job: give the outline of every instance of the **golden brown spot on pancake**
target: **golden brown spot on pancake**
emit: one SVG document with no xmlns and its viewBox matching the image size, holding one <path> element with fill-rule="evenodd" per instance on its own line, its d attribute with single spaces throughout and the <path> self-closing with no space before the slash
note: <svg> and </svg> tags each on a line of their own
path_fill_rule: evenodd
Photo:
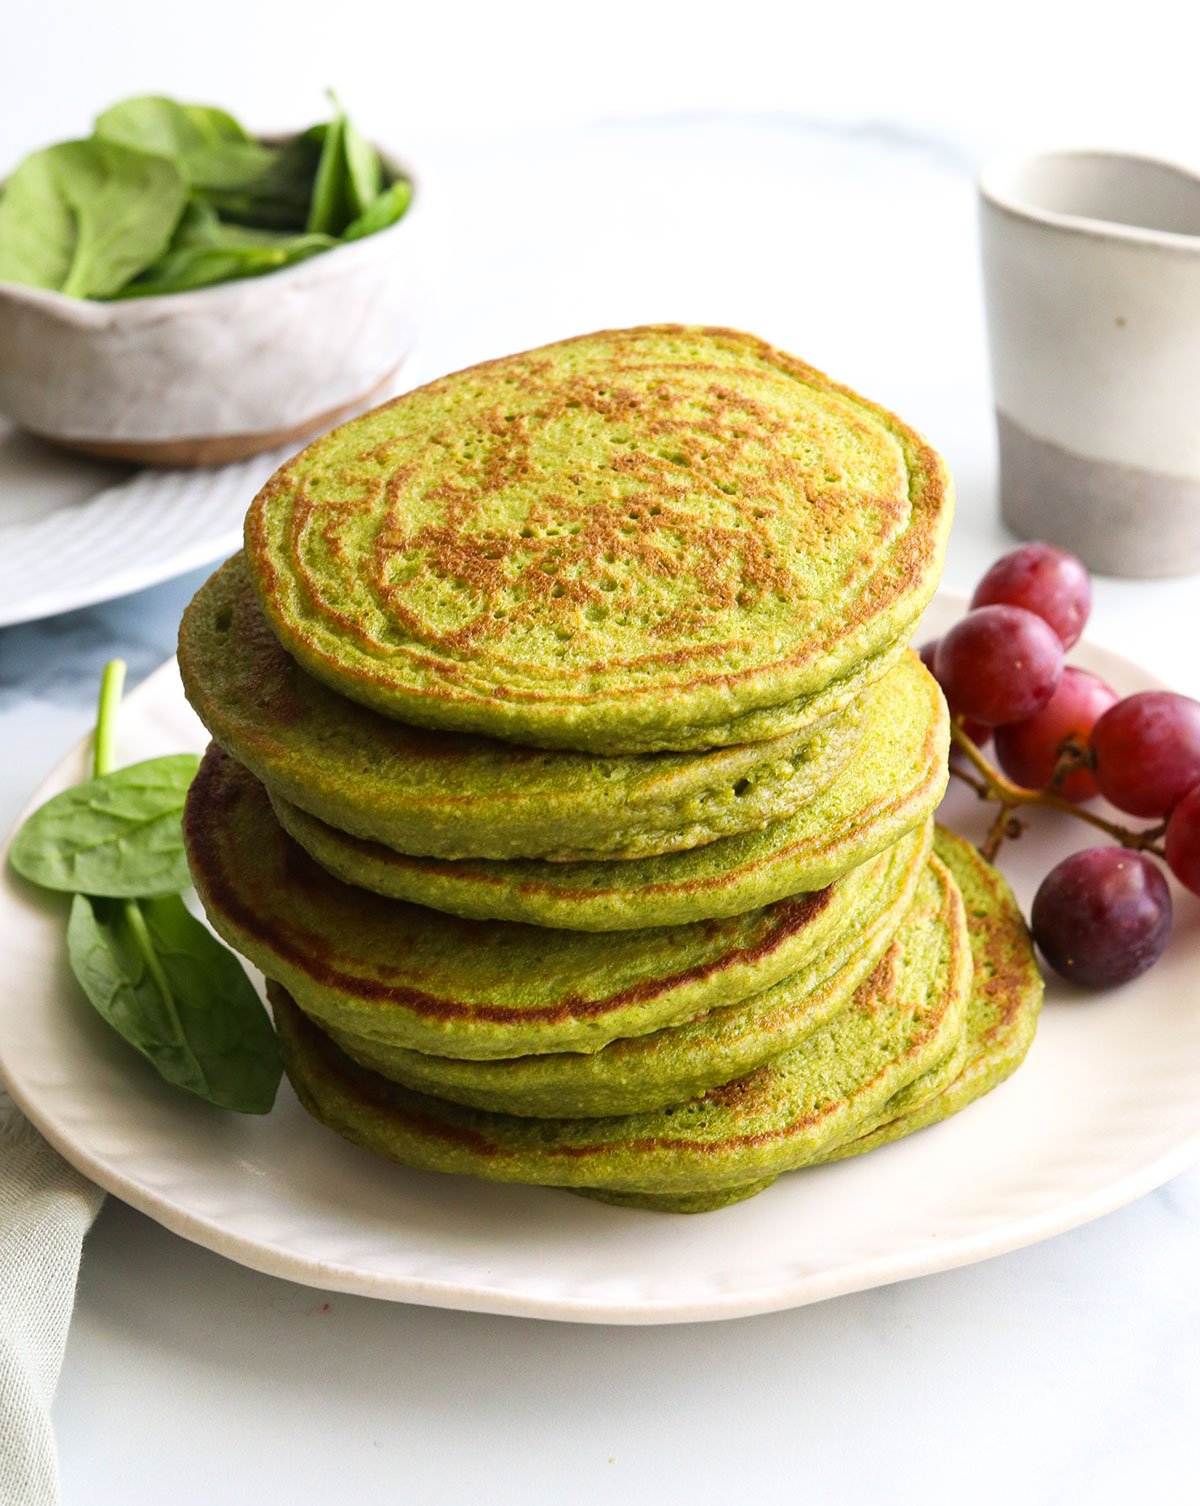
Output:
<svg viewBox="0 0 1200 1506">
<path fill-rule="evenodd" d="M 257 499 L 246 538 L 265 597 L 276 593 L 280 579 L 264 522 L 269 506 L 297 494 L 288 529 L 288 570 L 319 616 L 369 652 L 398 653 L 416 678 L 406 691 L 416 700 L 478 706 L 497 698 L 523 704 L 586 707 L 609 700 L 613 675 L 623 674 L 622 701 L 710 687 L 735 694 L 765 671 L 801 671 L 911 592 L 941 543 L 907 524 L 916 506 L 933 517 L 944 512 L 946 483 L 934 453 L 903 425 L 796 360 L 736 332 L 665 327 L 655 331 L 606 332 L 584 339 L 605 353 L 603 377 L 537 353 L 493 362 L 463 374 L 483 397 L 470 409 L 472 436 L 426 494 L 445 503 L 442 518 L 417 517 L 405 488 L 394 488 L 372 549 L 350 561 L 338 551 L 336 509 L 319 525 L 305 510 L 304 456 L 283 469 Z M 788 606 L 800 622 L 810 607 L 805 584 L 782 561 L 774 530 L 799 512 L 814 541 L 860 511 L 872 515 L 891 552 L 884 564 L 865 551 L 851 568 L 850 583 L 860 586 L 815 633 L 783 633 L 764 660 L 757 622 Z M 817 428 L 803 458 L 789 451 L 794 437 L 777 408 L 734 385 L 742 374 L 764 391 L 790 392 L 798 382 L 830 398 L 843 433 L 875 442 L 882 433 L 904 459 L 911 490 L 850 491 L 835 453 Z M 583 412 L 604 420 L 610 490 L 588 472 L 588 490 L 551 486 L 535 472 L 530 428 Z M 298 545 L 307 527 L 319 528 L 327 557 L 369 588 L 386 626 L 363 633 L 334 597 L 317 602 Z M 532 481 L 562 532 L 560 546 L 537 518 L 529 538 L 489 530 L 481 504 L 519 481 Z M 342 468 L 357 507 L 374 496 L 371 467 L 398 457 L 372 442 Z M 455 586 L 455 610 L 436 620 L 411 598 L 410 569 Z M 670 337 L 697 338 L 715 341 L 723 359 L 709 363 L 670 353 Z M 679 391 L 639 354 L 647 335 L 667 344 L 655 359 L 695 384 Z M 364 689 L 387 690 L 399 660 L 355 666 Z M 620 651 L 624 612 L 634 613 L 639 648 Z M 310 641 L 304 651 L 337 675 L 337 655 Z M 601 595 L 596 577 L 610 558 L 618 568 L 617 586 Z M 519 413 L 504 410 L 504 386 L 534 401 Z M 674 594 L 647 599 L 645 584 L 670 581 Z M 457 401 L 454 378 L 425 390 Z M 478 656 L 486 645 L 489 670 L 481 679 Z M 448 453 L 455 430 L 439 436 Z"/>
<path fill-rule="evenodd" d="M 900 950 L 898 943 L 894 940 L 884 953 L 869 977 L 860 988 L 854 1000 L 854 1006 L 873 1015 L 878 1013 L 881 1005 L 892 997 L 896 987 Z"/>
<path fill-rule="evenodd" d="M 978 944 L 982 963 L 977 969 L 976 989 L 982 994 L 994 1016 L 994 1021 L 984 1033 L 985 1041 L 993 1045 L 1007 1035 L 1025 1010 L 1029 984 L 1029 944 L 1023 923 L 1005 909 L 973 915 L 972 924 L 981 938 Z"/>
</svg>

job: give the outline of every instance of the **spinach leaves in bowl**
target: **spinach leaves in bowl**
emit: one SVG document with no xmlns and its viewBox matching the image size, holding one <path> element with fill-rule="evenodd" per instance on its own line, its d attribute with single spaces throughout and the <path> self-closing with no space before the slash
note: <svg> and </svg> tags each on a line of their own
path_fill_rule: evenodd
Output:
<svg viewBox="0 0 1200 1506">
<path fill-rule="evenodd" d="M 277 144 L 254 140 L 230 114 L 217 108 L 149 96 L 119 102 L 98 116 L 91 138 L 57 144 L 33 153 L 15 169 L 0 195 L 0 279 L 90 299 L 130 298 L 173 293 L 270 272 L 395 224 L 410 207 L 412 184 L 394 175 L 333 98 L 334 118 Z"/>
</svg>

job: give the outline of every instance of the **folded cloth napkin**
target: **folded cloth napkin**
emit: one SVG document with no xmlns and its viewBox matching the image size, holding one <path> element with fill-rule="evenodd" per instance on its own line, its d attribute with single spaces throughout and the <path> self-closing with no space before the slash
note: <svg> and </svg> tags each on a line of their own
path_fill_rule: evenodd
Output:
<svg viewBox="0 0 1200 1506">
<path fill-rule="evenodd" d="M 74 1299 L 83 1238 L 99 1210 L 104 1194 L 61 1158 L 11 1104 L 0 1087 L 0 1506 L 54 1506 L 58 1499 L 58 1478 L 50 1411 L 62 1361 Z"/>
</svg>

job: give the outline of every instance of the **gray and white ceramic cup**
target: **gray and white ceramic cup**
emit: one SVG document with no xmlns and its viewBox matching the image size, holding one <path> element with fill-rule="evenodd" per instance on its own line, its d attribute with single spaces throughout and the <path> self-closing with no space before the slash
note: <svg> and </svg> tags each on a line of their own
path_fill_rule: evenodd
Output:
<svg viewBox="0 0 1200 1506">
<path fill-rule="evenodd" d="M 1044 538 L 1073 551 L 1095 570 L 1125 576 L 1162 576 L 1200 570 L 1200 176 L 1168 162 L 1098 151 L 1064 151 L 1023 157 L 990 166 L 980 180 L 982 254 L 999 443 L 1001 510 L 1006 523 L 1022 538 Z"/>
</svg>

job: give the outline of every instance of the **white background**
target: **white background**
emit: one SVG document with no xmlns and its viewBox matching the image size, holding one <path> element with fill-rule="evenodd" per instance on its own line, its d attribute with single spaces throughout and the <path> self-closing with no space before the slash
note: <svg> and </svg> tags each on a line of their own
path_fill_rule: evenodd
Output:
<svg viewBox="0 0 1200 1506">
<path fill-rule="evenodd" d="M 1200 153 L 1200 114 L 1196 107 L 1196 7 L 1186 0 L 819 0 L 664 3 L 654 0 L 459 3 L 443 0 L 204 0 L 203 5 L 143 0 L 6 0 L 0 58 L 0 162 L 47 140 L 85 131 L 94 113 L 125 93 L 162 92 L 221 102 L 262 128 L 317 117 L 323 88 L 334 85 L 364 125 L 401 143 L 429 133 L 469 136 L 531 124 L 633 115 L 753 109 L 825 120 L 906 122 L 916 130 L 952 131 L 972 143 L 1083 141 Z"/>
<path fill-rule="evenodd" d="M 440 199 L 439 292 L 425 356 L 434 369 L 604 323 L 674 316 L 745 323 L 888 402 L 932 433 L 958 476 L 961 506 L 947 577 L 962 589 L 1006 543 L 993 517 L 993 458 L 974 240 L 970 171 L 990 151 L 1030 143 L 1115 143 L 1200 162 L 1195 5 L 889 0 L 810 4 L 391 4 L 6 0 L 0 43 L 0 166 L 40 143 L 86 130 L 95 112 L 125 93 L 164 92 L 225 105 L 262 130 L 317 120 L 330 84 L 371 134 L 411 157 Z M 311 1292 L 233 1268 L 110 1203 L 90 1243 L 58 1408 L 67 1503 L 498 1502 L 925 1501 L 1064 1503 L 1188 1498 L 1200 1383 L 1200 1179 L 1194 1174 L 1094 1227 L 988 1265 L 808 1310 L 705 1329 L 585 1330 L 400 1308 Z M 1196 583 L 1098 582 L 1095 634 L 1195 693 Z M 120 642 L 143 668 L 168 650 L 170 624 L 195 581 L 0 641 L 0 692 L 7 662 L 102 657 Z M 6 720 L 6 816 L 89 713 L 53 667 Z"/>
</svg>

